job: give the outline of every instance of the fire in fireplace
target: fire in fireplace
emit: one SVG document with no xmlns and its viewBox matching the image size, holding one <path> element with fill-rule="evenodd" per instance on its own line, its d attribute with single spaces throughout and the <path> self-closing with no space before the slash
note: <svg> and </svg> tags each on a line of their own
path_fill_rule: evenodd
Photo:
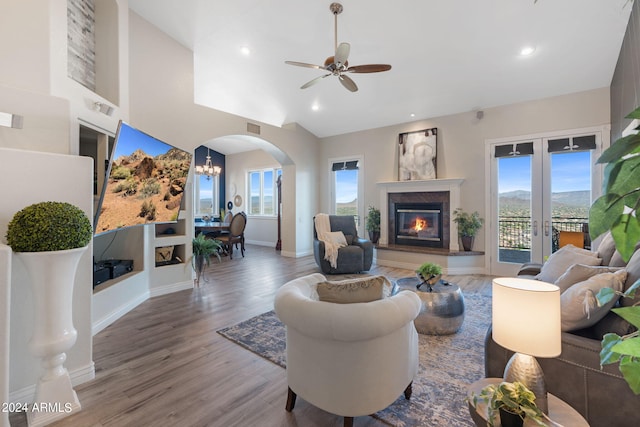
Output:
<svg viewBox="0 0 640 427">
<path fill-rule="evenodd" d="M 443 247 L 443 203 L 399 203 L 395 205 L 395 219 L 396 228 L 395 244 L 406 245 L 434 247 Z"/>
</svg>

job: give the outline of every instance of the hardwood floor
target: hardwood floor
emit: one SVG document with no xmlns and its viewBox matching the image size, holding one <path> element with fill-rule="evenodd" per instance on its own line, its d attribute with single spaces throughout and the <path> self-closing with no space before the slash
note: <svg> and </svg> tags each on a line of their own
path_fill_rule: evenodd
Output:
<svg viewBox="0 0 640 427">
<path fill-rule="evenodd" d="M 293 278 L 319 271 L 312 256 L 295 259 L 282 257 L 272 248 L 248 245 L 245 257 L 223 258 L 221 263 L 213 262 L 206 274 L 207 281 L 200 287 L 150 299 L 95 336 L 93 356 L 96 367 L 96 379 L 75 388 L 82 406 L 81 411 L 54 424 L 58 426 L 268 426 L 311 427 L 342 426 L 342 418 L 322 411 L 299 398 L 292 413 L 285 412 L 287 389 L 285 370 L 222 337 L 216 331 L 272 309 L 274 295 L 279 287 Z M 445 276 L 447 280 L 459 284 L 463 290 L 490 292 L 491 276 Z M 414 275 L 411 270 L 374 266 L 370 273 L 386 275 L 391 280 Z M 354 419 L 357 427 L 381 427 L 385 424 L 367 416 Z M 25 414 L 11 414 L 11 426 L 26 426 Z"/>
</svg>

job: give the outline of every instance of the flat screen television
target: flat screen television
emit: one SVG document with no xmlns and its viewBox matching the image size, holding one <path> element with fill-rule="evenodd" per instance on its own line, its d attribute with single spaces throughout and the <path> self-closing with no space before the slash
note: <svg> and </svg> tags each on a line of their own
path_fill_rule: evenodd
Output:
<svg viewBox="0 0 640 427">
<path fill-rule="evenodd" d="M 118 127 L 106 174 L 107 174 L 96 211 L 94 222 L 94 234 L 100 234 L 128 227 L 144 224 L 173 222 L 177 221 L 183 198 L 193 154 L 161 141 L 121 121 Z"/>
</svg>

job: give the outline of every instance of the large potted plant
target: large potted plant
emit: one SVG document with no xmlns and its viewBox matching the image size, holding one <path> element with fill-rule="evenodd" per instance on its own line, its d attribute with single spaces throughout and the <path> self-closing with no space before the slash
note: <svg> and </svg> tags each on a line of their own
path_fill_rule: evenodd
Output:
<svg viewBox="0 0 640 427">
<path fill-rule="evenodd" d="M 479 404 L 485 404 L 487 411 L 487 422 L 489 426 L 494 426 L 497 414 L 499 415 L 502 427 L 521 427 L 526 417 L 541 426 L 547 426 L 544 420 L 551 421 L 536 405 L 534 393 L 523 384 L 519 382 L 502 382 L 497 384 L 491 384 L 483 388 L 479 394 L 473 394 L 471 403 L 473 407 L 477 409 Z"/>
<path fill-rule="evenodd" d="M 39 379 L 36 390 L 35 402 L 59 403 L 69 409 L 68 413 L 62 412 L 57 414 L 33 411 L 27 414 L 30 425 L 35 424 L 47 423 L 67 415 L 74 410 L 80 409 L 80 404 L 72 387 L 68 372 L 63 364 L 66 359 L 66 353 L 76 342 L 77 332 L 73 325 L 72 312 L 73 291 L 75 275 L 80 258 L 86 250 L 93 234 L 91 222 L 82 210 L 70 203 L 49 201 L 37 203 L 26 207 L 14 215 L 8 226 L 6 238 L 15 255 L 25 266 L 30 279 L 34 301 L 34 333 L 29 343 L 30 353 L 41 359 L 45 372 Z"/>
<path fill-rule="evenodd" d="M 471 215 L 460 208 L 459 208 L 454 211 L 454 221 L 458 227 L 458 234 L 461 240 L 464 251 L 472 251 L 474 240 L 477 233 L 484 223 L 484 219 L 480 217 L 479 213 L 475 210 Z"/>
<path fill-rule="evenodd" d="M 619 139 L 603 152 L 597 162 L 605 165 L 603 195 L 594 202 L 589 211 L 589 227 L 592 240 L 610 229 L 617 249 L 625 261 L 629 261 L 640 238 L 640 224 L 638 209 L 640 205 L 640 133 L 634 133 Z M 602 341 L 601 364 L 619 363 L 620 371 L 635 394 L 640 394 L 640 334 L 636 332 L 623 336 L 612 333 L 605 334 Z M 611 309 L 634 326 L 640 330 L 640 305 Z M 615 294 L 610 290 L 601 290 L 597 299 L 602 303 L 609 301 Z M 640 284 L 638 280 L 621 296 L 633 298 Z M 640 120 L 640 107 L 626 117 Z"/>
<path fill-rule="evenodd" d="M 191 265 L 196 273 L 195 286 L 199 287 L 201 278 L 203 277 L 204 271 L 210 264 L 211 256 L 215 255 L 220 262 L 220 250 L 222 247 L 222 242 L 218 240 L 207 238 L 204 233 L 200 233 L 192 240 L 193 252 L 191 259 Z"/>
<path fill-rule="evenodd" d="M 369 234 L 369 238 L 373 244 L 378 242 L 380 235 L 380 210 L 373 206 L 369 206 L 366 221 L 366 228 Z"/>
</svg>

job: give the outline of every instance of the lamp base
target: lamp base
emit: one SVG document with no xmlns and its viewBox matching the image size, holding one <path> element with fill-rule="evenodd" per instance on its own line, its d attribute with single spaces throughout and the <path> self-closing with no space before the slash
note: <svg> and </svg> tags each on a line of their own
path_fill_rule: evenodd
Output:
<svg viewBox="0 0 640 427">
<path fill-rule="evenodd" d="M 535 357 L 519 353 L 515 353 L 506 365 L 504 373 L 504 381 L 509 382 L 513 382 L 517 381 L 522 383 L 533 392 L 536 397 L 535 403 L 544 414 L 548 414 L 548 409 L 547 390 L 543 372 Z"/>
</svg>

